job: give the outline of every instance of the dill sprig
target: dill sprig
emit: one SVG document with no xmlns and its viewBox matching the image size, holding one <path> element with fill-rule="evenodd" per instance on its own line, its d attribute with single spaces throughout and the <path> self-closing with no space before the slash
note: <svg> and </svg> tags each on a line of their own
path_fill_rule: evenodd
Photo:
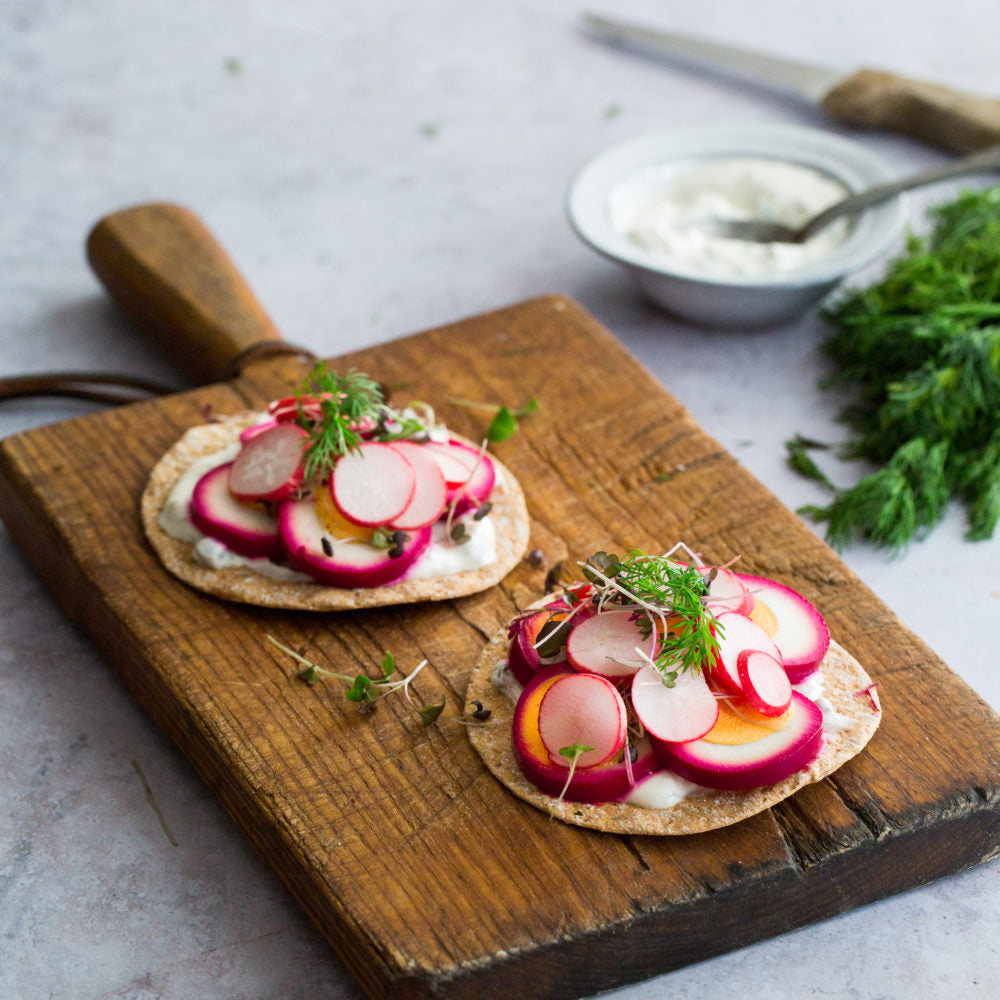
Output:
<svg viewBox="0 0 1000 1000">
<path fill-rule="evenodd" d="M 319 362 L 308 375 L 298 393 L 299 409 L 297 421 L 309 434 L 306 450 L 305 475 L 307 479 L 330 468 L 339 457 L 358 447 L 362 440 L 361 431 L 366 422 L 377 422 L 382 413 L 383 399 L 382 391 L 378 384 L 366 375 L 353 369 L 341 376 L 328 370 L 325 362 Z M 306 398 L 317 403 L 321 416 L 317 421 L 303 410 L 303 402 Z"/>
<path fill-rule="evenodd" d="M 968 540 L 991 539 L 1000 517 L 1000 188 L 963 192 L 957 199 L 932 210 L 933 228 L 928 237 L 909 236 L 906 254 L 891 264 L 883 280 L 865 289 L 848 291 L 824 313 L 835 328 L 822 347 L 836 368 L 823 387 L 852 389 L 854 397 L 840 415 L 853 433 L 841 450 L 842 457 L 866 459 L 878 467 L 848 489 L 836 490 L 828 506 L 806 506 L 801 511 L 828 523 L 827 540 L 840 549 L 859 537 L 896 552 L 937 525 L 952 498 L 965 504 Z M 789 460 L 804 473 L 801 448 L 789 443 Z"/>
<path fill-rule="evenodd" d="M 623 559 L 600 551 L 581 564 L 584 576 L 595 586 L 594 601 L 599 610 L 609 603 L 634 610 L 647 638 L 656 629 L 660 638 L 659 651 L 653 664 L 670 687 L 675 682 L 678 673 L 702 668 L 713 661 L 719 646 L 715 632 L 721 628 L 704 599 L 707 593 L 705 571 L 692 564 L 682 564 L 667 556 L 651 556 L 633 548 Z"/>
</svg>

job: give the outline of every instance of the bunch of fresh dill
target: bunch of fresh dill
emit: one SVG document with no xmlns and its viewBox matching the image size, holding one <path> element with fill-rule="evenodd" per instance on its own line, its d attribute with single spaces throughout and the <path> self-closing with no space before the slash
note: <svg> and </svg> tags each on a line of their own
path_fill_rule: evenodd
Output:
<svg viewBox="0 0 1000 1000">
<path fill-rule="evenodd" d="M 909 236 L 906 254 L 893 262 L 883 280 L 866 289 L 848 291 L 823 313 L 835 328 L 822 347 L 836 369 L 823 383 L 824 388 L 853 388 L 856 398 L 840 415 L 853 433 L 841 450 L 842 457 L 866 459 L 879 467 L 846 490 L 835 490 L 830 505 L 803 507 L 800 512 L 827 522 L 827 541 L 839 549 L 859 537 L 895 551 L 929 531 L 941 518 L 950 499 L 961 500 L 967 512 L 967 540 L 991 539 L 1000 514 L 1000 189 L 963 192 L 956 200 L 930 210 L 934 225 L 928 237 Z M 804 451 L 815 443 L 799 438 L 787 443 L 792 467 L 831 486 Z"/>
</svg>

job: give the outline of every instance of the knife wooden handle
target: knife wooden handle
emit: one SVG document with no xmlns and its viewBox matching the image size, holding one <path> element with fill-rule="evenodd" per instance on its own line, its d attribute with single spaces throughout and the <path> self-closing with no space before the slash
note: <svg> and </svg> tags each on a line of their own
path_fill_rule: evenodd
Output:
<svg viewBox="0 0 1000 1000">
<path fill-rule="evenodd" d="M 963 93 L 939 84 L 925 82 L 871 69 L 862 69 L 849 76 L 830 91 L 822 101 L 822 108 L 832 116 L 852 125 L 899 132 L 951 151 L 972 152 L 1000 143 L 1000 100 Z"/>
<path fill-rule="evenodd" d="M 121 210 L 102 218 L 93 228 L 86 241 L 87 260 L 118 306 L 160 345 L 161 349 L 200 384 L 229 379 L 251 361 L 280 354 L 310 354 L 285 342 L 271 320 L 224 249 L 195 214 L 181 205 L 149 202 Z"/>
</svg>

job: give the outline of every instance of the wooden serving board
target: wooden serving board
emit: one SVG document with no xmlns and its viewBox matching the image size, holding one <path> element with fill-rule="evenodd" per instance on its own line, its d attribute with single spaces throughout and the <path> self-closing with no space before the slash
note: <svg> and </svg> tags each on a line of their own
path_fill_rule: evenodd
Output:
<svg viewBox="0 0 1000 1000">
<path fill-rule="evenodd" d="M 149 470 L 168 446 L 205 414 L 259 406 L 299 383 L 306 366 L 289 358 L 261 362 L 233 381 L 16 435 L 0 443 L 0 516 L 69 616 L 103 651 L 137 700 L 187 755 L 261 854 L 373 997 L 577 997 L 635 981 L 802 926 L 986 860 L 1000 852 L 1000 719 L 895 617 L 834 554 L 712 440 L 607 331 L 573 302 L 554 295 L 336 359 L 337 369 L 355 366 L 390 384 L 407 383 L 396 397 L 430 400 L 459 432 L 475 438 L 484 427 L 478 414 L 446 405 L 455 396 L 517 404 L 535 395 L 541 406 L 497 452 L 524 485 L 533 521 L 533 542 L 551 563 L 581 558 L 599 548 L 659 550 L 682 538 L 714 559 L 742 553 L 741 568 L 791 584 L 820 606 L 834 634 L 876 677 L 886 717 L 866 751 L 830 778 L 734 828 L 679 839 L 609 835 L 556 823 L 506 792 L 483 767 L 457 721 L 468 672 L 489 637 L 542 590 L 545 571 L 525 563 L 490 592 L 458 600 L 350 613 L 283 613 L 226 603 L 190 589 L 164 572 L 143 537 L 136 506 Z M 269 646 L 267 634 L 333 670 L 376 674 L 384 650 L 391 649 L 403 670 L 429 659 L 415 686 L 420 703 L 449 699 L 441 720 L 426 730 L 400 697 L 362 717 L 333 680 L 309 687 L 295 678 L 296 665 Z"/>
</svg>

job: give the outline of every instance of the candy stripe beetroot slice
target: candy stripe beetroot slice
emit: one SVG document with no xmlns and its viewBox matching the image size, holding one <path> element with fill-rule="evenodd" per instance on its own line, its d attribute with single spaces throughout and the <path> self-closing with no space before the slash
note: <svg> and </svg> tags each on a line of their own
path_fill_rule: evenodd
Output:
<svg viewBox="0 0 1000 1000">
<path fill-rule="evenodd" d="M 190 520 L 203 534 L 220 542 L 233 552 L 248 558 L 274 558 L 282 556 L 283 548 L 275 518 L 260 506 L 240 501 L 233 496 L 229 487 L 231 462 L 216 467 L 203 475 L 195 485 L 189 507 Z"/>
<path fill-rule="evenodd" d="M 755 709 L 765 716 L 779 716 L 787 709 L 791 701 L 792 689 L 791 683 L 781 662 L 765 652 L 758 650 L 744 650 L 739 653 L 737 660 L 737 668 L 744 696 Z"/>
<path fill-rule="evenodd" d="M 304 450 L 309 435 L 297 425 L 289 423 L 276 423 L 262 429 L 244 442 L 232 465 L 229 476 L 229 486 L 236 499 L 258 501 L 279 501 L 289 496 L 301 485 L 304 475 Z"/>
<path fill-rule="evenodd" d="M 446 504 L 447 489 L 441 467 L 425 450 L 426 446 L 408 441 L 394 442 L 393 447 L 404 455 L 413 467 L 415 474 L 415 486 L 413 495 L 406 509 L 390 524 L 393 529 L 409 531 L 432 524 L 442 515 Z"/>
<path fill-rule="evenodd" d="M 412 465 L 401 451 L 388 443 L 365 443 L 338 459 L 330 479 L 330 493 L 340 513 L 353 523 L 368 527 L 375 527 L 389 524 L 403 513 L 414 495 L 416 484 L 416 474 Z"/>
</svg>

